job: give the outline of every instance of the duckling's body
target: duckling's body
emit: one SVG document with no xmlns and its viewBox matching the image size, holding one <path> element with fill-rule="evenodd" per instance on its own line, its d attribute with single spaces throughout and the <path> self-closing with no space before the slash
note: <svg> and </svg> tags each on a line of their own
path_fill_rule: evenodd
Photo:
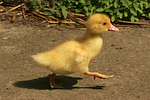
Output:
<svg viewBox="0 0 150 100">
<path fill-rule="evenodd" d="M 36 54 L 38 55 L 33 55 L 34 60 L 38 62 L 38 63 L 47 67 L 53 72 L 50 82 L 51 87 L 54 87 L 55 85 L 54 79 L 56 75 L 56 74 L 65 75 L 75 73 L 77 72 L 82 73 L 86 75 L 92 76 L 105 79 L 105 78 L 109 78 L 113 76 L 111 75 L 112 76 L 102 75 L 103 74 L 89 72 L 88 66 L 91 61 L 100 53 L 102 47 L 103 41 L 100 33 L 106 31 L 107 31 L 111 26 L 113 31 L 118 31 L 117 28 L 113 30 L 114 26 L 111 25 L 110 20 L 106 15 L 100 14 L 96 14 L 92 16 L 91 16 L 87 22 L 87 28 L 86 33 L 84 37 L 79 39 L 65 42 L 64 43 L 59 45 L 53 49 L 42 53 Z M 107 23 L 107 25 L 103 25 L 103 23 Z M 103 21 L 99 19 L 103 19 L 105 21 Z"/>
<path fill-rule="evenodd" d="M 68 41 L 58 46 L 51 50 L 31 56 L 40 64 L 46 66 L 54 73 L 57 74 L 65 75 L 70 74 L 77 72 L 84 73 L 88 70 L 88 66 L 89 62 L 91 62 L 99 53 L 101 49 L 102 45 L 102 39 L 100 37 L 96 37 L 98 38 L 88 40 Z"/>
</svg>

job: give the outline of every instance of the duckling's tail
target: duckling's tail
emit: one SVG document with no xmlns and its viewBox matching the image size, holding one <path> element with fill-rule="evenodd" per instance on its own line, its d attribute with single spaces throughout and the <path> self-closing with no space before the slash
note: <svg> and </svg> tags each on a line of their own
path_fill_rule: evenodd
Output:
<svg viewBox="0 0 150 100">
<path fill-rule="evenodd" d="M 43 54 L 38 54 L 36 55 L 32 55 L 31 57 L 38 63 L 45 66 L 48 66 L 48 62 L 46 58 Z"/>
</svg>

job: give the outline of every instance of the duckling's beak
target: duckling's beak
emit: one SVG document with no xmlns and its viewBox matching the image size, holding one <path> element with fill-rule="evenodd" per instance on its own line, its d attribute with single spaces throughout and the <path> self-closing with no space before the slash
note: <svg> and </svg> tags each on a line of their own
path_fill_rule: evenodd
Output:
<svg viewBox="0 0 150 100">
<path fill-rule="evenodd" d="M 119 31 L 119 29 L 112 25 L 109 26 L 111 27 L 107 30 L 110 31 Z"/>
</svg>

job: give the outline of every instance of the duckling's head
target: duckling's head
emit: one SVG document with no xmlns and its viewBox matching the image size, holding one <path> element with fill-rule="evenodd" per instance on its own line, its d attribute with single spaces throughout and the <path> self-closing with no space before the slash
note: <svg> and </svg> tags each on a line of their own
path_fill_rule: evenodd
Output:
<svg viewBox="0 0 150 100">
<path fill-rule="evenodd" d="M 88 19 L 86 24 L 87 32 L 91 34 L 99 34 L 106 31 L 119 31 L 119 29 L 112 25 L 110 21 L 110 19 L 107 15 L 103 14 L 96 13 L 98 14 L 93 14 L 93 15 L 88 18 L 90 19 Z"/>
</svg>

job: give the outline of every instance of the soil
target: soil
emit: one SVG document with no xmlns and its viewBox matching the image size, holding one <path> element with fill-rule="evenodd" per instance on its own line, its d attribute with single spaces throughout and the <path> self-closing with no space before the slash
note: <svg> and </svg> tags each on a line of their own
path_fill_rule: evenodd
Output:
<svg viewBox="0 0 150 100">
<path fill-rule="evenodd" d="M 7 21 L 1 21 L 0 24 L 0 100 L 149 100 L 150 98 L 150 34 L 150 28 L 142 27 L 137 27 L 122 29 L 118 32 L 108 32 L 102 33 L 104 44 L 101 52 L 98 56 L 89 66 L 90 71 L 93 71 L 108 75 L 114 75 L 114 77 L 109 79 L 94 79 L 88 76 L 76 73 L 71 75 L 65 76 L 57 75 L 56 80 L 57 83 L 63 83 L 63 89 L 50 89 L 49 82 L 50 77 L 46 75 L 51 73 L 49 70 L 42 66 L 35 63 L 31 57 L 31 55 L 51 49 L 57 45 L 68 40 L 72 40 L 85 34 L 85 30 L 80 30 L 72 25 L 58 25 L 46 27 L 42 23 L 38 25 L 33 24 L 29 23 L 11 23 Z"/>
</svg>

